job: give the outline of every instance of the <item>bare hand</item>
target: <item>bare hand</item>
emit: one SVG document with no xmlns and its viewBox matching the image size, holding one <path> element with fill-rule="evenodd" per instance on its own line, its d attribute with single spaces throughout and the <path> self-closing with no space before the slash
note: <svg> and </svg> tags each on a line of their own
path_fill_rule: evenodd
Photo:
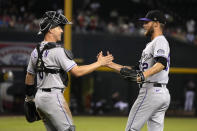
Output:
<svg viewBox="0 0 197 131">
<path fill-rule="evenodd" d="M 110 66 L 114 63 L 112 62 L 109 63 L 105 66 L 110 67 L 112 67 Z M 113 55 L 108 51 L 107 51 L 107 55 Z"/>
<path fill-rule="evenodd" d="M 102 50 L 97 56 L 97 63 L 98 61 L 101 66 L 105 66 L 111 63 L 114 58 L 113 57 L 111 54 L 107 54 L 107 56 L 103 56 Z"/>
</svg>

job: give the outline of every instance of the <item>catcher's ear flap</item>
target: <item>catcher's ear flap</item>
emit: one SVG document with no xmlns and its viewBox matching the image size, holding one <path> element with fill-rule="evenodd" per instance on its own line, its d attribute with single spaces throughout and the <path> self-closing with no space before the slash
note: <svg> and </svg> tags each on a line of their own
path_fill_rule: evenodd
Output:
<svg viewBox="0 0 197 131">
<path fill-rule="evenodd" d="M 37 121 L 41 119 L 37 111 L 36 110 L 35 103 L 32 101 L 26 102 L 25 100 L 24 105 L 24 110 L 25 116 L 27 121 L 31 123 L 35 121 Z"/>
</svg>

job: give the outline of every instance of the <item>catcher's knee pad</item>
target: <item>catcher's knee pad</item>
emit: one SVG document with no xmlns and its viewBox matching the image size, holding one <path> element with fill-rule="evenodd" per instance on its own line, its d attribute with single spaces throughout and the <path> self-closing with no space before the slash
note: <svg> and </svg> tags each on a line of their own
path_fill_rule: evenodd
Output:
<svg viewBox="0 0 197 131">
<path fill-rule="evenodd" d="M 67 130 L 70 131 L 75 131 L 75 126 L 74 125 L 70 125 L 69 129 Z"/>
</svg>

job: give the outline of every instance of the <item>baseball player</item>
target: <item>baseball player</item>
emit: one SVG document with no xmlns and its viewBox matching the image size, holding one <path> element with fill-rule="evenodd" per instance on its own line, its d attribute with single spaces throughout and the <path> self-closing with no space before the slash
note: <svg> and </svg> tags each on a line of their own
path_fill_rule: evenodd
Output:
<svg viewBox="0 0 197 131">
<path fill-rule="evenodd" d="M 145 31 L 144 35 L 151 38 L 151 40 L 146 46 L 142 53 L 141 59 L 139 61 L 139 65 L 132 67 L 124 66 L 114 63 L 109 64 L 108 67 L 119 71 L 122 76 L 126 79 L 130 81 L 136 81 L 139 85 L 140 90 L 137 98 L 131 109 L 125 131 L 140 131 L 144 124 L 147 122 L 148 130 L 151 131 L 163 131 L 164 125 L 164 121 L 165 113 L 169 106 L 170 100 L 170 95 L 168 90 L 166 87 L 168 80 L 170 55 L 170 51 L 168 42 L 163 34 L 163 29 L 166 22 L 164 15 L 160 11 L 156 10 L 151 10 L 153 11 L 148 12 L 145 18 L 140 18 L 139 20 L 144 22 L 143 27 Z M 109 56 L 109 51 L 108 54 Z"/>
<path fill-rule="evenodd" d="M 61 35 L 63 31 L 61 27 L 67 24 L 71 24 L 64 15 L 55 11 L 47 11 L 44 15 L 40 23 L 40 29 L 39 34 L 44 34 L 44 40 L 35 48 L 31 54 L 30 60 L 28 65 L 25 83 L 26 85 L 26 101 L 34 100 L 38 112 L 45 125 L 47 131 L 74 131 L 75 129 L 74 124 L 73 126 L 72 116 L 67 103 L 64 98 L 63 93 L 65 85 L 63 79 L 63 73 L 69 72 L 75 76 L 82 76 L 86 74 L 90 73 L 99 67 L 108 64 L 113 60 L 113 56 L 109 55 L 102 57 L 102 53 L 99 54 L 96 62 L 89 65 L 79 66 L 74 61 L 71 53 L 67 50 L 59 46 L 56 42 L 61 41 Z M 36 93 L 35 98 L 33 97 L 34 83 L 34 77 L 37 76 L 37 87 L 38 89 Z M 65 83 L 68 81 L 67 79 Z"/>
</svg>

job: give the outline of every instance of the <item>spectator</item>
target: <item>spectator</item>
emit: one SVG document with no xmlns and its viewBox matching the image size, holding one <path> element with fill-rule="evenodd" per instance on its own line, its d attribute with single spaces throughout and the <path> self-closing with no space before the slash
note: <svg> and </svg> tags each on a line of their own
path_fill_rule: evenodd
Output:
<svg viewBox="0 0 197 131">
<path fill-rule="evenodd" d="M 90 5 L 91 10 L 96 13 L 99 9 L 100 7 L 100 3 L 95 1 L 96 2 L 92 2 Z"/>
<path fill-rule="evenodd" d="M 195 90 L 196 86 L 193 80 L 190 80 L 187 84 L 185 88 L 186 88 L 185 97 L 185 105 L 184 110 L 187 111 L 192 111 L 194 100 L 195 94 Z"/>
<path fill-rule="evenodd" d="M 192 18 L 191 20 L 187 21 L 186 25 L 187 29 L 187 33 L 186 38 L 189 42 L 194 42 L 195 36 L 194 37 L 195 27 L 195 22 Z"/>
<path fill-rule="evenodd" d="M 9 71 L 3 71 L 4 75 L 3 73 L 4 82 L 0 83 L 0 112 L 3 112 L 7 110 L 11 110 L 13 108 L 12 105 L 13 107 L 14 98 L 13 96 L 8 94 L 7 92 L 8 88 L 12 86 L 13 84 L 14 76 L 12 71 L 8 70 Z"/>
<path fill-rule="evenodd" d="M 127 112 L 128 108 L 128 103 L 123 101 L 124 100 L 121 100 L 119 92 L 116 92 L 112 94 L 113 107 L 116 109 L 117 109 L 122 112 L 123 111 L 125 111 L 126 110 Z"/>
<path fill-rule="evenodd" d="M 117 29 L 114 23 L 112 22 L 110 22 L 107 27 L 107 30 L 111 33 L 116 33 L 117 31 Z"/>
</svg>

